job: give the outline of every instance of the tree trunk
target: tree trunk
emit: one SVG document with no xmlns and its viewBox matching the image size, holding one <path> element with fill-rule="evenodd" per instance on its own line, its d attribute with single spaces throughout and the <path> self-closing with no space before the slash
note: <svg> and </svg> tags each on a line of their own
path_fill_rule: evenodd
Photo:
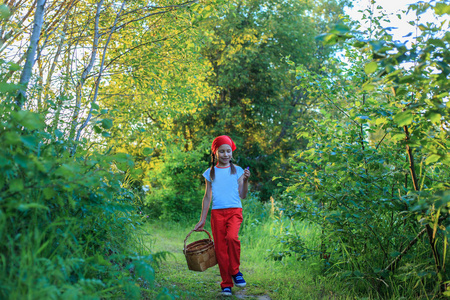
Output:
<svg viewBox="0 0 450 300">
<path fill-rule="evenodd" d="M 99 22 L 101 10 L 103 4 L 103 0 L 100 0 L 97 4 L 97 8 L 95 18 L 94 33 L 94 37 L 92 46 L 92 50 L 90 60 L 88 64 L 84 70 L 78 83 L 76 89 L 76 101 L 74 111 L 72 115 L 72 121 L 69 138 L 70 140 L 74 140 L 78 123 L 78 119 L 81 108 L 82 90 L 87 77 L 94 65 L 98 48 L 99 38 L 100 38 L 99 29 Z"/>
<path fill-rule="evenodd" d="M 435 270 L 438 275 L 441 274 L 442 269 L 441 260 L 441 256 L 436 246 L 436 239 L 433 233 L 433 229 L 426 223 L 425 227 L 428 237 L 432 254 L 435 262 Z M 413 184 L 414 189 L 417 193 L 419 190 L 419 184 L 418 186 L 419 181 L 417 175 L 415 171 L 415 166 L 413 152 L 410 146 L 407 143 L 406 147 L 407 153 L 409 160 L 409 167 Z M 406 142 L 410 141 L 410 134 L 407 126 L 404 126 L 404 130 L 406 137 Z M 445 288 L 443 284 L 444 280 L 440 279 L 440 286 L 441 292 L 445 290 Z"/>
<path fill-rule="evenodd" d="M 44 18 L 45 6 L 46 0 L 38 0 L 36 7 L 34 23 L 32 34 L 30 40 L 30 45 L 27 51 L 26 61 L 23 69 L 19 83 L 22 87 L 19 91 L 16 97 L 16 103 L 21 109 L 26 100 L 26 92 L 32 73 L 32 69 L 34 65 L 37 47 L 39 40 L 41 32 L 43 22 Z"/>
</svg>

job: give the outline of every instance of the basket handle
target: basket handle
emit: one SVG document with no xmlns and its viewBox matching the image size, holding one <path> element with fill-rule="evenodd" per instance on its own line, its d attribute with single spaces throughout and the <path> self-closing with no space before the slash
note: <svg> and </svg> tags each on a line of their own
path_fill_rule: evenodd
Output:
<svg viewBox="0 0 450 300">
<path fill-rule="evenodd" d="M 184 241 L 184 246 L 183 251 L 185 254 L 186 248 L 186 243 L 189 237 L 195 230 L 191 230 L 187 236 L 186 237 Z M 211 234 L 206 230 L 204 229 L 199 230 L 197 231 L 203 231 L 207 233 L 209 237 L 210 240 L 212 240 Z"/>
</svg>

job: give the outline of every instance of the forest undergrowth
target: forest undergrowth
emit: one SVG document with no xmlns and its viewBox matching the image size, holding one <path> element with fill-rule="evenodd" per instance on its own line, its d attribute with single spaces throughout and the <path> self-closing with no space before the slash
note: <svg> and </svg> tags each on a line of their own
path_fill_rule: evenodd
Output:
<svg viewBox="0 0 450 300">
<path fill-rule="evenodd" d="M 262 204 L 253 196 L 244 201 L 244 221 L 241 228 L 240 237 L 242 250 L 241 263 L 241 270 L 244 274 L 248 284 L 244 289 L 233 287 L 233 299 L 363 299 L 376 299 L 372 294 L 357 295 L 337 279 L 326 277 L 322 274 L 327 264 L 326 260 L 319 257 L 311 257 L 307 260 L 302 260 L 300 256 L 287 256 L 280 258 L 283 249 L 283 237 L 291 231 L 301 235 L 311 249 L 319 247 L 319 242 L 320 229 L 304 222 L 295 222 L 288 218 L 283 216 L 282 210 L 278 210 L 275 203 Z M 167 259 L 156 268 L 155 287 L 145 296 L 151 299 L 219 299 L 226 298 L 220 295 L 220 275 L 217 265 L 203 272 L 196 272 L 188 270 L 187 264 L 183 253 L 184 239 L 196 224 L 198 218 L 194 216 L 181 222 L 150 222 L 145 225 L 147 231 L 146 244 L 155 252 L 168 252 Z M 187 244 L 196 240 L 205 238 L 201 232 L 192 234 L 188 239 Z M 205 230 L 211 231 L 208 221 Z"/>
</svg>

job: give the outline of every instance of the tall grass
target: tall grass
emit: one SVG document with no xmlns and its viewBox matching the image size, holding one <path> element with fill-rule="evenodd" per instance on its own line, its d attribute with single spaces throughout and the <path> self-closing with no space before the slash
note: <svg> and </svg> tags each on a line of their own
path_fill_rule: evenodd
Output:
<svg viewBox="0 0 450 300">
<path fill-rule="evenodd" d="M 272 197 L 270 202 L 264 204 L 258 201 L 257 197 L 253 196 L 244 201 L 244 220 L 241 233 L 243 269 L 249 268 L 249 292 L 256 294 L 263 292 L 267 294 L 273 299 L 329 299 L 327 298 L 352 299 L 344 287 L 337 281 L 323 276 L 323 271 L 326 266 L 326 260 L 321 259 L 319 255 L 310 255 L 304 256 L 302 253 L 287 255 L 285 241 L 286 239 L 300 236 L 305 247 L 312 250 L 319 248 L 321 231 L 318 226 L 305 222 L 296 221 L 286 217 Z"/>
<path fill-rule="evenodd" d="M 242 250 L 241 255 L 241 269 L 248 283 L 244 293 L 247 296 L 267 295 L 272 299 L 355 299 L 349 288 L 341 284 L 338 280 L 326 277 L 323 272 L 326 267 L 326 260 L 321 259 L 319 255 L 310 255 L 306 258 L 300 255 L 280 256 L 286 249 L 282 240 L 292 232 L 293 236 L 300 235 L 307 248 L 314 249 L 320 247 L 320 228 L 307 223 L 294 221 L 284 216 L 282 211 L 278 209 L 275 201 L 264 204 L 258 200 L 256 193 L 243 200 L 244 220 L 241 227 L 240 236 Z M 171 222 L 149 223 L 147 229 L 150 234 L 147 238 L 147 243 L 151 245 L 153 251 L 169 251 L 171 254 L 158 270 L 155 281 L 157 288 L 152 294 L 155 298 L 160 292 L 162 296 L 166 292 L 183 299 L 212 299 L 217 297 L 220 290 L 219 284 L 221 280 L 218 268 L 214 267 L 202 273 L 189 271 L 182 251 L 184 239 L 198 221 L 199 216 L 187 218 L 181 222 Z M 187 243 L 198 239 L 205 238 L 203 233 L 193 233 Z M 210 230 L 209 221 L 204 228 Z M 236 293 L 239 289 L 233 289 Z"/>
<path fill-rule="evenodd" d="M 250 271 L 250 291 L 258 292 L 258 288 L 251 285 L 255 284 L 260 287 L 273 299 L 405 299 L 417 299 L 417 289 L 423 289 L 423 294 L 420 299 L 430 299 L 434 297 L 426 290 L 427 280 L 432 280 L 423 271 L 422 280 L 413 280 L 411 276 L 395 275 L 380 283 L 390 288 L 390 294 L 381 294 L 367 283 L 368 278 L 344 278 L 344 272 L 336 272 L 342 267 L 323 253 L 322 241 L 324 237 L 321 227 L 316 223 L 295 220 L 284 215 L 284 211 L 273 198 L 270 202 L 264 204 L 258 201 L 257 197 L 253 196 L 244 201 L 244 221 L 241 228 L 241 240 L 243 247 L 242 267 Z M 415 265 L 420 263 L 420 257 L 417 260 L 400 268 L 400 274 L 411 272 L 416 272 Z M 345 255 L 345 253 L 336 253 L 337 249 L 327 249 L 328 255 Z M 423 270 L 432 270 L 432 265 L 422 265 Z M 352 250 L 339 249 L 343 252 Z"/>
</svg>

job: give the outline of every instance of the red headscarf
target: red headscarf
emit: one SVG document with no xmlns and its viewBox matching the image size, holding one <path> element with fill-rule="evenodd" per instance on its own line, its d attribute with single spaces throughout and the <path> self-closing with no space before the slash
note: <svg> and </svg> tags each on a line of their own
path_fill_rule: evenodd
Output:
<svg viewBox="0 0 450 300">
<path fill-rule="evenodd" d="M 216 153 L 216 152 L 221 145 L 226 144 L 230 145 L 233 152 L 234 150 L 235 152 L 236 147 L 235 143 L 233 141 L 230 137 L 226 135 L 216 137 L 213 141 L 211 147 L 212 153 Z"/>
</svg>

